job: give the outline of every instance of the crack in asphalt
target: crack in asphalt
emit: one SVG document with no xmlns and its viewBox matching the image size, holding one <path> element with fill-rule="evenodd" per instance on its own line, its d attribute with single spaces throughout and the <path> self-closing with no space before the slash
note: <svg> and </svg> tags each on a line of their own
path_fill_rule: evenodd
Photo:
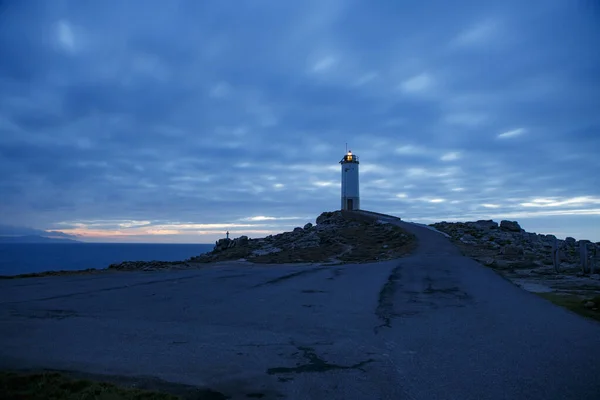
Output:
<svg viewBox="0 0 600 400">
<path fill-rule="evenodd" d="M 392 270 L 386 282 L 382 287 L 379 294 L 378 303 L 375 312 L 376 316 L 384 323 L 374 328 L 376 334 L 378 333 L 380 328 L 386 327 L 391 328 L 391 321 L 394 316 L 393 297 L 396 291 L 396 281 L 400 279 L 401 275 L 401 264 Z"/>
<path fill-rule="evenodd" d="M 318 268 L 308 269 L 299 271 L 278 277 L 262 283 L 256 285 L 253 287 L 258 287 L 279 283 L 283 281 L 304 275 L 317 272 L 328 269 L 329 268 L 320 267 Z"/>
<path fill-rule="evenodd" d="M 361 367 L 376 360 L 370 359 L 348 366 L 330 363 L 317 356 L 313 348 L 309 347 L 298 346 L 297 349 L 303 353 L 302 356 L 306 359 L 308 359 L 308 363 L 298 365 L 295 367 L 276 367 L 267 369 L 267 374 L 271 375 L 285 373 L 318 373 L 333 370 L 344 370 L 357 369 L 365 372 Z"/>
</svg>

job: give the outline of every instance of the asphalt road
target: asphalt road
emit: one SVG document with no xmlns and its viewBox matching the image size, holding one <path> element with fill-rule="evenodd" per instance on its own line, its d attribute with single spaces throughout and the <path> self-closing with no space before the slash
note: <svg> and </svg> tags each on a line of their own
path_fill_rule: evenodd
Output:
<svg viewBox="0 0 600 400">
<path fill-rule="evenodd" d="M 232 263 L 193 271 L 115 274 L 0 280 L 0 368 L 48 368 L 123 376 L 150 377 L 208 388 L 233 398 L 294 399 L 600 399 L 600 324 L 572 314 L 512 285 L 490 270 L 462 256 L 442 235 L 414 225 L 399 223 L 419 236 L 420 246 L 413 255 L 393 262 L 338 266 L 252 266 Z"/>
</svg>

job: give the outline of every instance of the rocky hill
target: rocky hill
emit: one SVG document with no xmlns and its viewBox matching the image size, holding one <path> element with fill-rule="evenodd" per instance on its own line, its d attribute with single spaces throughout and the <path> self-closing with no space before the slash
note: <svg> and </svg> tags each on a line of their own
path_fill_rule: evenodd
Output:
<svg viewBox="0 0 600 400">
<path fill-rule="evenodd" d="M 554 236 L 527 232 L 521 228 L 518 222 L 504 220 L 499 223 L 490 220 L 450 223 L 446 222 L 434 223 L 429 226 L 448 235 L 464 254 L 493 269 L 522 288 L 538 294 L 560 305 L 565 306 L 585 315 L 600 319 L 600 243 L 594 243 L 588 240 L 577 240 L 571 237 L 561 240 Z M 588 269 L 582 269 L 580 249 L 585 244 Z M 558 270 L 554 267 L 553 256 L 553 247 L 556 243 L 559 249 Z"/>
<path fill-rule="evenodd" d="M 473 222 L 461 222 L 453 223 L 443 222 L 432 224 L 430 226 L 449 235 L 462 250 L 467 255 L 477 258 L 485 264 L 500 268 L 509 269 L 519 268 L 524 263 L 530 262 L 532 268 L 537 267 L 553 266 L 552 251 L 555 241 L 561 251 L 560 270 L 564 272 L 581 270 L 580 265 L 580 246 L 585 243 L 588 253 L 588 258 L 593 260 L 595 255 L 600 248 L 600 243 L 594 243 L 588 240 L 576 240 L 571 237 L 561 240 L 552 235 L 539 234 L 527 232 L 521 228 L 518 222 L 504 220 L 499 223 L 491 220 L 481 220 Z"/>
<path fill-rule="evenodd" d="M 302 227 L 297 227 L 292 231 L 255 239 L 242 236 L 235 239 L 219 239 L 211 252 L 192 258 L 189 262 L 202 263 L 235 260 L 241 260 L 257 263 L 305 263 L 310 262 L 335 264 L 336 263 L 356 263 L 386 260 L 400 257 L 410 251 L 415 243 L 415 237 L 394 225 L 363 217 L 350 212 L 335 211 L 322 213 L 316 220 L 316 225 L 308 223 Z"/>
<path fill-rule="evenodd" d="M 255 239 L 244 236 L 232 239 L 221 239 L 216 242 L 213 251 L 180 262 L 143 261 L 129 261 L 108 266 L 112 270 L 155 270 L 192 268 L 200 264 L 227 261 L 242 261 L 256 263 L 320 263 L 327 264 L 360 263 L 388 260 L 400 257 L 411 251 L 416 243 L 415 237 L 397 226 L 349 212 L 336 211 L 322 213 L 316 220 L 316 225 L 308 223 L 302 227 L 297 227 L 292 231 Z"/>
</svg>

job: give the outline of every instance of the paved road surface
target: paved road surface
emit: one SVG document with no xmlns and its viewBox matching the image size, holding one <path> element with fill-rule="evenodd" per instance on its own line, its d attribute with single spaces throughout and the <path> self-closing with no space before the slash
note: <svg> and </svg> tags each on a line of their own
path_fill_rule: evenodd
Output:
<svg viewBox="0 0 600 400">
<path fill-rule="evenodd" d="M 73 276 L 0 281 L 0 367 L 51 368 L 127 376 L 153 376 L 169 381 L 211 388 L 233 398 L 294 399 L 600 399 L 600 324 L 575 315 L 522 290 L 460 254 L 442 235 L 417 226 L 399 223 L 419 236 L 421 245 L 412 256 L 391 262 L 327 267 L 315 266 L 254 266 L 230 264 L 193 271 L 154 273 L 119 273 L 96 276 Z"/>
</svg>

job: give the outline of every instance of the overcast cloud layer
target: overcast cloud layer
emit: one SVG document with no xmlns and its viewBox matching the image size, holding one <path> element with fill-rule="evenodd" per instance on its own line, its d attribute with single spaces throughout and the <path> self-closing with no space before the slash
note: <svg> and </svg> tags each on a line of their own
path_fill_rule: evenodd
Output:
<svg viewBox="0 0 600 400">
<path fill-rule="evenodd" d="M 600 11 L 593 1 L 540 0 L 492 2 L 474 1 L 245 0 L 233 1 L 28 1 L 0 1 L 0 224 L 56 231 L 95 241 L 211 242 L 228 230 L 234 235 L 264 236 L 312 221 L 320 212 L 340 208 L 340 161 L 347 143 L 361 159 L 361 207 L 421 222 L 501 218 L 518 219 L 526 230 L 600 240 Z"/>
</svg>

